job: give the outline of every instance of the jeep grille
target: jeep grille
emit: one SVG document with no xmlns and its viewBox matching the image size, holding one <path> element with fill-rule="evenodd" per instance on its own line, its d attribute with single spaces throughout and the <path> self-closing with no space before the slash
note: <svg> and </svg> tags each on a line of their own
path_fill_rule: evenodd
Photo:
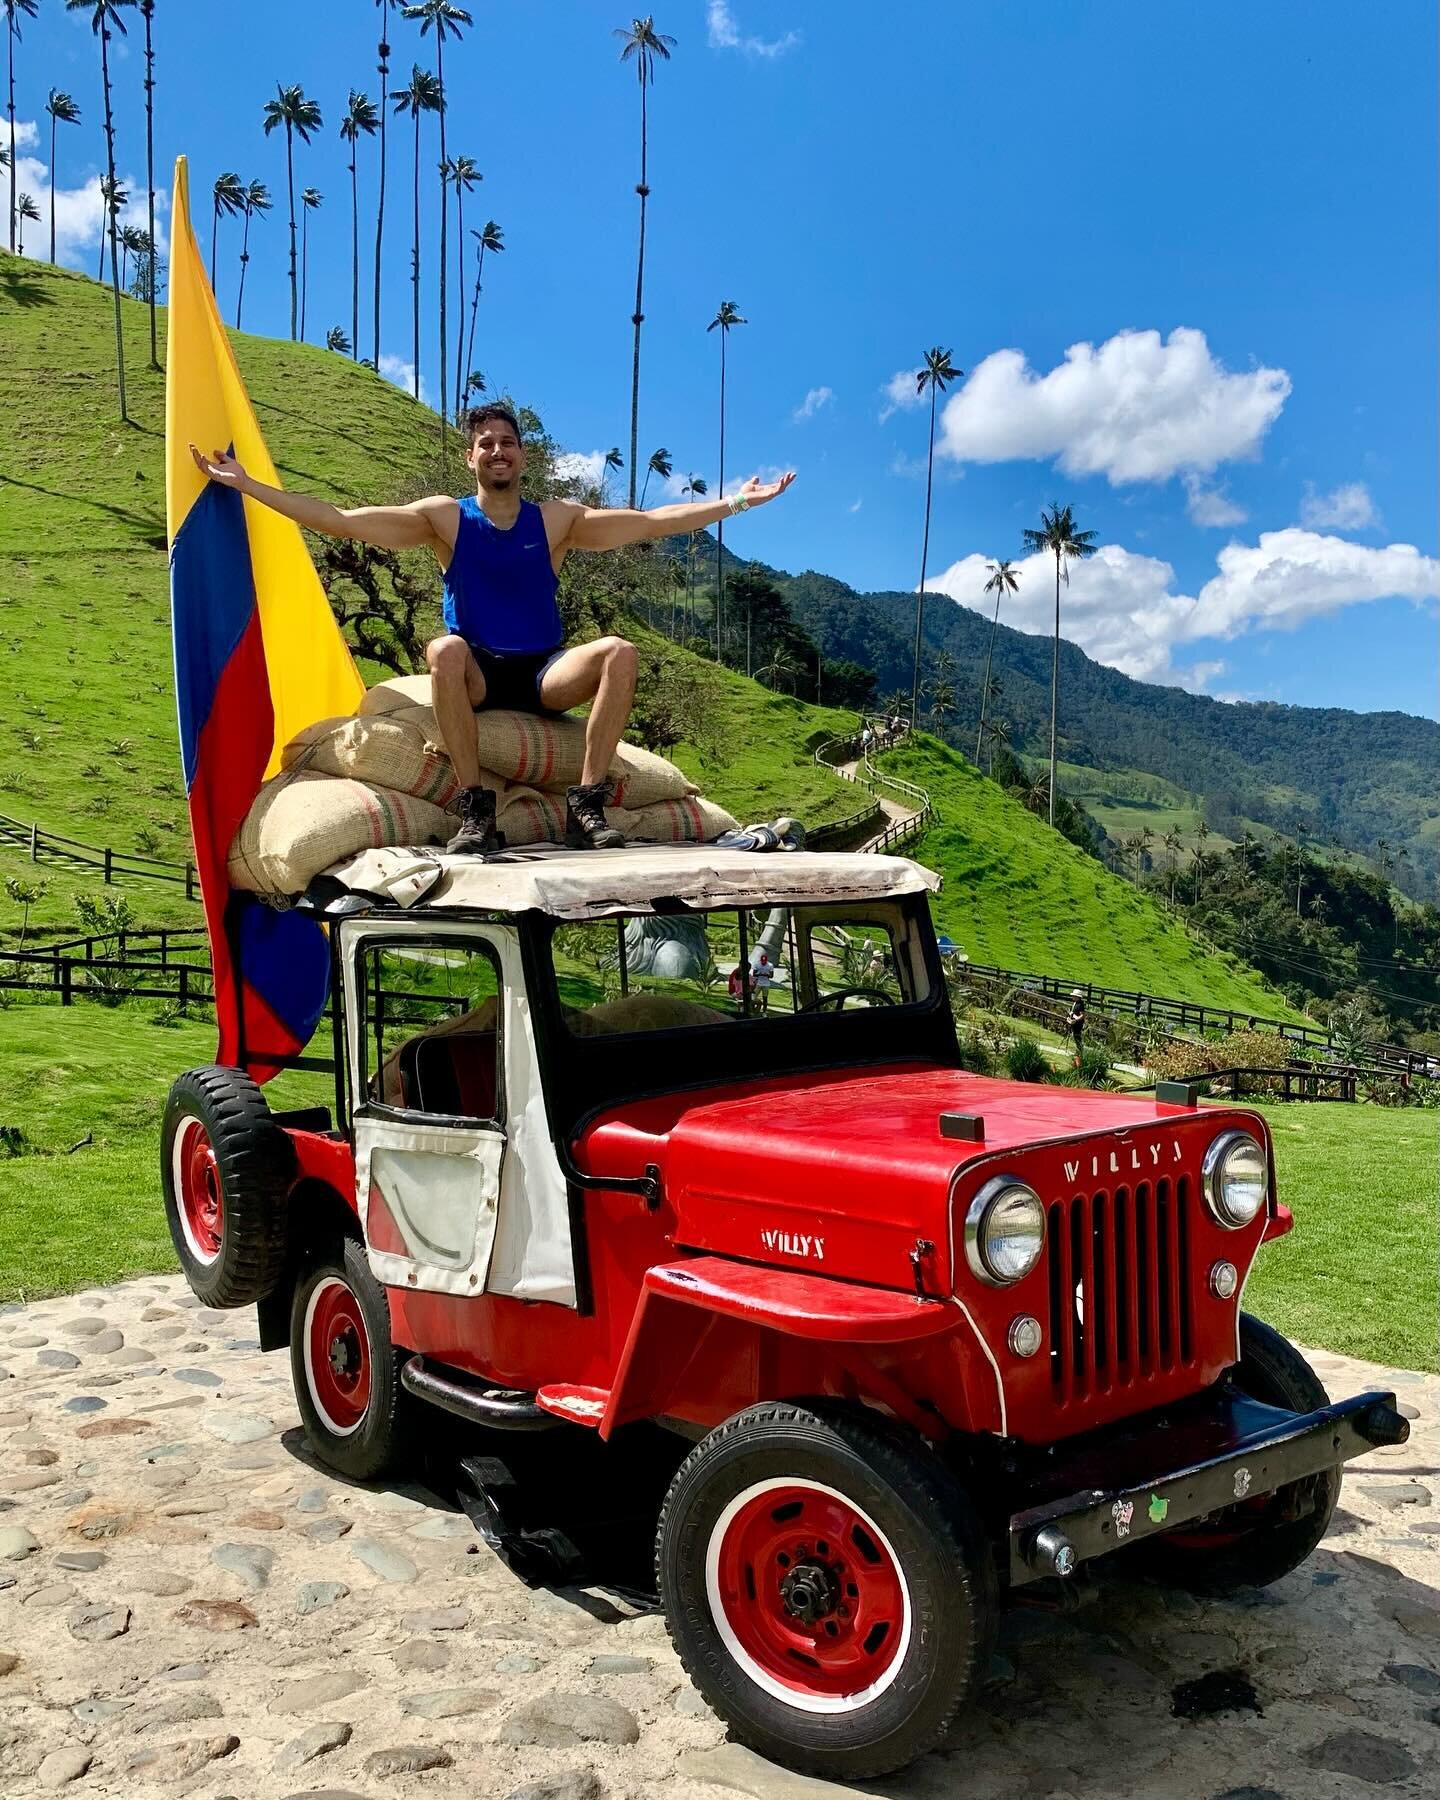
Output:
<svg viewBox="0 0 1440 1800">
<path fill-rule="evenodd" d="M 1060 1400 L 1130 1386 L 1191 1360 L 1189 1177 L 1086 1193 L 1049 1206 L 1047 1238 L 1050 1364 L 1053 1385 Z"/>
</svg>

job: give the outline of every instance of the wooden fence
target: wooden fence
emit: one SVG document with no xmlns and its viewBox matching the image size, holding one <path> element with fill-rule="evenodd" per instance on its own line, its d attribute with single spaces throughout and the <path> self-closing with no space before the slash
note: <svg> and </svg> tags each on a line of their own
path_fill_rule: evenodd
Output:
<svg viewBox="0 0 1440 1800">
<path fill-rule="evenodd" d="M 25 824 L 0 813 L 0 842 L 20 848 L 36 863 L 45 862 L 100 869 L 105 885 L 115 885 L 127 880 L 160 880 L 183 886 L 187 900 L 199 900 L 198 872 L 192 862 L 177 864 L 110 847 L 94 846 L 44 830 L 33 823 Z"/>
</svg>

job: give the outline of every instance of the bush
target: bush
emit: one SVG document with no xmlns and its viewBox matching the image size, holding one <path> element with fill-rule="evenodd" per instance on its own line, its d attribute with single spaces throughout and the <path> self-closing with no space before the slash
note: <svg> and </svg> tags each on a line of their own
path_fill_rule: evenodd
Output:
<svg viewBox="0 0 1440 1800">
<path fill-rule="evenodd" d="M 961 1068 L 980 1075 L 993 1075 L 995 1071 L 995 1057 L 989 1046 L 975 1030 L 962 1030 L 957 1032 L 957 1048 L 959 1064 Z"/>
<path fill-rule="evenodd" d="M 1005 1054 L 1005 1064 L 1007 1072 L 1012 1079 L 1023 1082 L 1039 1082 L 1048 1079 L 1050 1068 L 1049 1062 L 1034 1039 L 1022 1036 L 1015 1039 Z"/>
</svg>

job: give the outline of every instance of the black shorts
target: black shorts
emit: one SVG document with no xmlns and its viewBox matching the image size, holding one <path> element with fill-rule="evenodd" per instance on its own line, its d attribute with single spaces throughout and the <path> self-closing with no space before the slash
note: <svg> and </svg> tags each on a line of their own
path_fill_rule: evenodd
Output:
<svg viewBox="0 0 1440 1800">
<path fill-rule="evenodd" d="M 540 682 L 545 672 L 563 652 L 563 646 L 535 653 L 499 654 L 479 644 L 470 643 L 469 647 L 484 680 L 486 689 L 483 707 L 558 717 L 558 712 L 543 705 L 540 696 Z"/>
</svg>

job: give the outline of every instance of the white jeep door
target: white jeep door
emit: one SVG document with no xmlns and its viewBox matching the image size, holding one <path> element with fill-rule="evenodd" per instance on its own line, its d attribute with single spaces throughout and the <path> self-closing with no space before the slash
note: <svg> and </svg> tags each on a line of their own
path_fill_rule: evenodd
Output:
<svg viewBox="0 0 1440 1800">
<path fill-rule="evenodd" d="M 357 1200 L 372 1271 L 386 1285 L 466 1296 L 492 1291 L 575 1305 L 567 1196 L 551 1143 L 528 1027 L 518 940 L 514 927 L 503 923 L 462 924 L 415 919 L 350 921 L 341 928 Z"/>
</svg>

